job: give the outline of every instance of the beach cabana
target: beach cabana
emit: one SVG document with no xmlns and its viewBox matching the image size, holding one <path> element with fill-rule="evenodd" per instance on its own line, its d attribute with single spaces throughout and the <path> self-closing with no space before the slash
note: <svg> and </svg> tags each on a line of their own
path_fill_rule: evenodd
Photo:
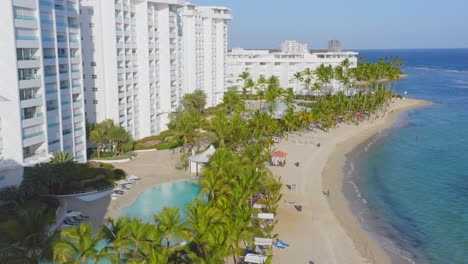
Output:
<svg viewBox="0 0 468 264">
<path fill-rule="evenodd" d="M 262 264 L 266 262 L 267 256 L 262 255 L 252 254 L 251 255 L 250 253 L 246 255 L 243 262 L 250 263 Z"/>
<path fill-rule="evenodd" d="M 210 157 L 210 156 L 214 154 L 216 150 L 215 149 L 211 144 L 208 149 L 201 153 L 192 156 L 188 158 L 189 160 L 189 167 L 190 173 L 196 173 L 197 177 L 203 166 L 209 163 Z"/>
<path fill-rule="evenodd" d="M 254 241 L 254 245 L 259 246 L 271 246 L 273 243 L 273 239 L 271 238 L 263 238 L 255 237 Z"/>
<path fill-rule="evenodd" d="M 286 163 L 286 159 L 287 153 L 286 153 L 282 151 L 277 151 L 273 153 L 271 157 L 271 162 L 273 166 L 284 166 Z"/>
<path fill-rule="evenodd" d="M 266 205 L 264 204 L 254 203 L 253 208 L 256 209 L 262 209 L 266 207 Z"/>
<path fill-rule="evenodd" d="M 274 214 L 272 213 L 256 213 L 252 214 L 253 219 L 254 218 L 257 218 L 267 220 L 273 220 L 274 218 Z"/>
</svg>

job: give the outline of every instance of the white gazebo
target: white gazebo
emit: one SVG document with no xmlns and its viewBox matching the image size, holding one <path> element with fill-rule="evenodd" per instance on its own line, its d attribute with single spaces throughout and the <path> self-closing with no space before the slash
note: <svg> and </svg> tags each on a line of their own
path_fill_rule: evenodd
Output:
<svg viewBox="0 0 468 264">
<path fill-rule="evenodd" d="M 214 154 L 216 150 L 215 149 L 211 144 L 208 149 L 201 153 L 192 156 L 188 158 L 189 160 L 189 167 L 190 173 L 195 173 L 198 177 L 200 170 L 201 172 L 202 167 L 209 163 L 210 159 L 210 156 Z"/>
<path fill-rule="evenodd" d="M 260 255 L 254 254 L 247 254 L 244 259 L 245 262 L 248 263 L 253 263 L 262 264 L 266 262 L 267 256 Z"/>
</svg>

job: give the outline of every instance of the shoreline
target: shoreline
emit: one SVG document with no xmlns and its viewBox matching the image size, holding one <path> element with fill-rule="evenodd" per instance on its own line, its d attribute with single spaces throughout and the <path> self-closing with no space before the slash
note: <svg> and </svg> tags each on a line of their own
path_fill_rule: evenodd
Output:
<svg viewBox="0 0 468 264">
<path fill-rule="evenodd" d="M 378 119 L 367 120 L 358 126 L 341 124 L 339 128 L 331 130 L 327 133 L 322 132 L 310 133 L 300 136 L 291 137 L 275 147 L 288 153 L 288 163 L 285 167 L 272 169 L 274 174 L 281 177 L 284 185 L 297 184 L 298 192 L 292 192 L 284 186 L 283 193 L 285 202 L 280 205 L 277 212 L 279 222 L 276 229 L 282 239 L 294 245 L 286 250 L 274 250 L 273 263 L 319 263 L 393 263 L 393 258 L 360 223 L 357 216 L 352 212 L 349 201 L 343 193 L 347 155 L 364 142 L 380 132 L 393 126 L 399 115 L 404 112 L 431 104 L 427 101 L 411 99 L 398 100 L 390 106 L 390 113 Z M 303 211 L 299 212 L 286 202 L 295 201 L 303 206 Z M 294 167 L 293 162 L 300 162 L 300 167 Z M 328 198 L 322 192 L 330 191 Z M 315 143 L 320 143 L 321 147 L 316 147 Z"/>
</svg>

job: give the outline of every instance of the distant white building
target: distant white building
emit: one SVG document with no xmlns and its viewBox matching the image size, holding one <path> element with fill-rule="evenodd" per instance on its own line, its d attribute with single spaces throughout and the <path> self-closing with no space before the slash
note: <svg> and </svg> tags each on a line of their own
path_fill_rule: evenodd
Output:
<svg viewBox="0 0 468 264">
<path fill-rule="evenodd" d="M 78 0 L 57 1 L 49 0 L 0 0 L 0 16 L 2 20 L 0 27 L 1 36 L 0 45 L 0 94 L 2 98 L 0 104 L 1 133 L 0 150 L 0 168 L 14 168 L 18 166 L 28 166 L 49 160 L 51 152 L 62 151 L 71 153 L 79 163 L 86 161 L 86 149 L 81 54 L 81 37 L 78 18 Z M 0 179 L 10 183 L 18 183 L 20 179 L 5 179 L 0 170 Z"/>
<path fill-rule="evenodd" d="M 227 48 L 227 22 L 231 17 L 227 8 L 221 7 L 198 7 L 180 0 L 81 0 L 81 29 L 83 37 L 83 49 L 85 54 L 83 58 L 87 119 L 91 122 L 100 122 L 106 119 L 111 119 L 132 133 L 135 139 L 157 134 L 166 129 L 169 121 L 169 113 L 175 111 L 183 95 L 198 89 L 203 89 L 207 94 L 207 107 L 220 103 L 224 89 L 225 78 L 224 71 Z"/>
<path fill-rule="evenodd" d="M 314 70 L 321 65 L 331 65 L 335 67 L 339 65 L 346 59 L 349 59 L 351 69 L 357 66 L 357 57 L 358 53 L 350 51 L 344 52 L 324 52 L 312 53 L 308 52 L 302 53 L 271 52 L 267 50 L 255 50 L 233 49 L 228 53 L 227 60 L 227 87 L 235 87 L 242 88 L 243 82 L 238 76 L 243 72 L 249 72 L 255 82 L 261 76 L 268 78 L 271 76 L 277 76 L 281 86 L 285 88 L 292 87 L 296 93 L 302 94 L 306 93 L 304 85 L 300 82 L 294 81 L 294 73 L 303 71 L 307 68 Z"/>
<path fill-rule="evenodd" d="M 286 53 L 305 53 L 309 52 L 308 47 L 309 46 L 305 43 L 300 43 L 294 40 L 285 40 L 281 45 L 281 52 Z"/>
</svg>

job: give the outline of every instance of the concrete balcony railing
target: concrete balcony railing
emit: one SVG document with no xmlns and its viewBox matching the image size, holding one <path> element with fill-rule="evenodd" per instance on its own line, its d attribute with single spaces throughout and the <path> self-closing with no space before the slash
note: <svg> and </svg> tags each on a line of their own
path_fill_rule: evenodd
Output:
<svg viewBox="0 0 468 264">
<path fill-rule="evenodd" d="M 43 115 L 43 113 L 41 112 L 38 112 L 34 113 L 27 113 L 22 115 L 22 120 L 33 119 L 31 118 L 42 117 Z"/>
</svg>

